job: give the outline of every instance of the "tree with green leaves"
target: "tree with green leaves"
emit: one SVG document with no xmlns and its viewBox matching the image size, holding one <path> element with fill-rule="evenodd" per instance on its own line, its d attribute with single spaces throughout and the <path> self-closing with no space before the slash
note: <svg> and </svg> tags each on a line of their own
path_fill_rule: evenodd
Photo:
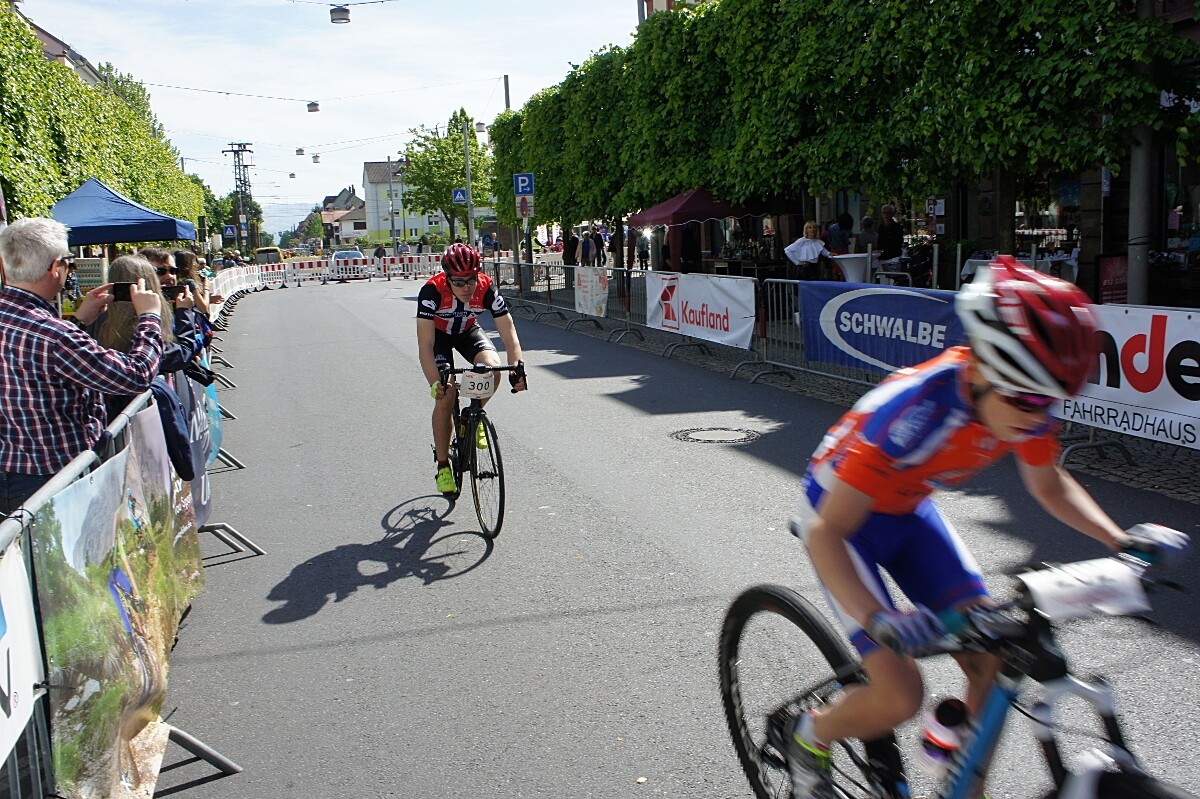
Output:
<svg viewBox="0 0 1200 799">
<path fill-rule="evenodd" d="M 121 72 L 112 63 L 104 62 L 97 67 L 97 71 L 104 80 L 104 87 L 128 106 L 140 117 L 146 121 L 152 135 L 159 139 L 165 139 L 165 132 L 152 109 L 150 96 L 143 83 L 130 74 Z"/>
<path fill-rule="evenodd" d="M 306 238 L 320 240 L 324 237 L 324 229 L 319 206 L 315 206 L 304 224 L 302 232 Z"/>
<path fill-rule="evenodd" d="M 450 224 L 451 236 L 455 236 L 457 221 L 465 215 L 466 207 L 453 203 L 453 190 L 466 187 L 463 133 L 465 126 L 470 155 L 473 197 L 486 197 L 488 187 L 492 184 L 492 159 L 486 148 L 478 141 L 473 121 L 462 108 L 452 114 L 443 133 L 439 126 L 431 130 L 423 126 L 410 131 L 415 137 L 400 154 L 409 163 L 405 169 L 405 194 L 406 208 L 415 209 L 424 214 L 441 212 Z"/>
<path fill-rule="evenodd" d="M 995 179 L 1001 187 L 1000 207 L 1011 207 L 1018 196 L 1033 196 L 1047 180 L 1102 166 L 1118 169 L 1134 145 L 1134 131 L 1143 128 L 1188 155 L 1200 128 L 1200 115 L 1189 112 L 1199 95 L 1200 44 L 1176 36 L 1165 22 L 1138 17 L 1132 4 L 1115 0 L 1037 0 L 1001 8 L 986 0 L 925 4 L 905 0 L 825 2 L 814 0 L 716 0 L 700 6 L 655 14 L 642 23 L 632 46 L 602 51 L 492 125 L 497 173 L 492 185 L 501 220 L 511 221 L 511 171 L 537 174 L 537 216 L 540 221 L 610 218 L 648 206 L 697 185 L 706 185 L 719 197 L 736 202 L 852 190 L 885 200 L 943 193 L 958 185 Z"/>
<path fill-rule="evenodd" d="M 202 191 L 180 170 L 177 153 L 154 129 L 155 120 L 104 87 L 88 87 L 68 66 L 45 59 L 39 40 L 20 16 L 9 12 L 8 4 L 0 0 L 0 179 L 11 217 L 46 215 L 54 203 L 92 177 L 147 207 L 180 218 L 196 221 L 203 209 Z"/>
<path fill-rule="evenodd" d="M 220 225 L 226 224 L 222 220 L 229 217 L 228 198 L 217 198 L 208 185 L 197 174 L 187 174 L 188 179 L 199 188 L 203 196 L 203 212 L 210 230 L 219 230 Z"/>
</svg>

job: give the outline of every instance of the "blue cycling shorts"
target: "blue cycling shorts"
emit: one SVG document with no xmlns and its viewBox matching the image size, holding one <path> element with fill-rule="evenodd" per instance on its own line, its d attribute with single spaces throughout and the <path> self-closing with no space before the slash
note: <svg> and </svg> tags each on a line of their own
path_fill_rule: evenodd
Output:
<svg viewBox="0 0 1200 799">
<path fill-rule="evenodd" d="M 958 535 L 930 499 L 924 499 L 912 513 L 900 515 L 873 512 L 846 545 L 859 577 L 868 589 L 885 607 L 896 607 L 885 585 L 882 571 L 886 572 L 909 600 L 939 613 L 988 594 L 978 566 Z M 813 517 L 824 490 L 806 477 L 800 508 L 792 523 L 792 532 L 804 540 L 807 530 L 806 521 Z M 856 619 L 846 614 L 826 589 L 826 597 L 861 657 L 876 648 Z"/>
</svg>

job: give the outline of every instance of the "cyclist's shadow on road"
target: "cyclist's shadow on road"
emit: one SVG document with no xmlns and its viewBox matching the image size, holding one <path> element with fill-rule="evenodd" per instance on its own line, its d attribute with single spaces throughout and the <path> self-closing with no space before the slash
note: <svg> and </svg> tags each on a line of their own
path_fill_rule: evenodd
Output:
<svg viewBox="0 0 1200 799">
<path fill-rule="evenodd" d="M 267 598 L 286 603 L 265 613 L 262 621 L 271 624 L 284 624 L 314 616 L 331 598 L 338 603 L 353 595 L 362 587 L 381 589 L 400 578 L 417 577 L 427 585 L 471 572 L 490 556 L 494 542 L 475 531 L 441 532 L 452 523 L 446 519 L 454 503 L 439 495 L 414 498 L 388 511 L 381 520 L 384 536 L 373 543 L 347 543 L 315 556 L 293 568 L 288 576 L 272 588 Z"/>
</svg>

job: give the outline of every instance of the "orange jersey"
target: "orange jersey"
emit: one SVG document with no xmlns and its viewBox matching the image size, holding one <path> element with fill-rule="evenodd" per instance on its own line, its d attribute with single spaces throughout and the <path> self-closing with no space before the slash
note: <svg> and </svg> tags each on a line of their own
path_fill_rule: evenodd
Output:
<svg viewBox="0 0 1200 799">
<path fill-rule="evenodd" d="M 976 419 L 965 374 L 970 350 L 957 346 L 924 363 L 897 372 L 861 398 L 824 437 L 809 466 L 808 474 L 821 490 L 829 490 L 833 476 L 875 499 L 871 510 L 889 514 L 908 514 L 938 487 L 961 483 L 1011 450 L 1025 463 L 1037 466 L 1053 463 L 1058 455 L 1057 424 L 1050 416 L 1038 434 L 1014 445 L 998 440 Z"/>
</svg>

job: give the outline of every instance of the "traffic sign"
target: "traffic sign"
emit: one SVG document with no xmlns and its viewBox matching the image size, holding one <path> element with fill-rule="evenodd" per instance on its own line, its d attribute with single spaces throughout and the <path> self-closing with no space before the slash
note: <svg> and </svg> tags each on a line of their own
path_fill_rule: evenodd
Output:
<svg viewBox="0 0 1200 799">
<path fill-rule="evenodd" d="M 534 175 L 531 173 L 518 173 L 513 175 L 514 195 L 519 196 L 532 196 L 534 193 Z"/>
<path fill-rule="evenodd" d="M 232 239 L 237 237 L 236 230 L 234 225 L 223 225 L 223 237 Z"/>
<path fill-rule="evenodd" d="M 457 204 L 467 204 L 467 192 L 465 188 L 461 189 L 454 189 L 452 195 L 453 202 Z"/>
<path fill-rule="evenodd" d="M 523 219 L 529 219 L 534 216 L 534 200 L 533 196 L 518 196 L 516 199 L 516 211 L 518 216 Z"/>
</svg>

